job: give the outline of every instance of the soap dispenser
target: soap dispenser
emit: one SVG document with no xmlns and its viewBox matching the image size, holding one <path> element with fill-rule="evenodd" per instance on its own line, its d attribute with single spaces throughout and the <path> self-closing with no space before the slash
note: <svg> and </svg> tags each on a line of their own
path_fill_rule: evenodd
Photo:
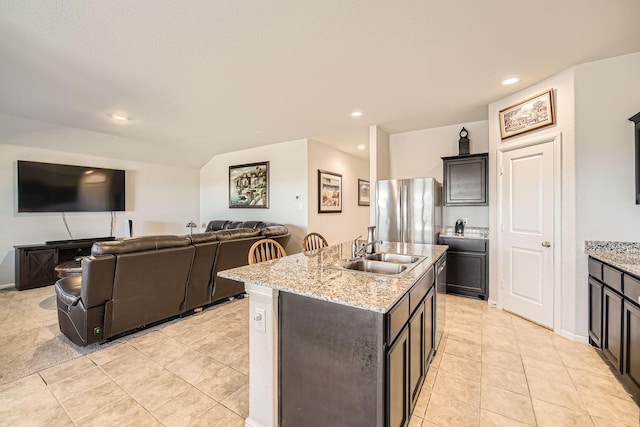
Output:
<svg viewBox="0 0 640 427">
<path fill-rule="evenodd" d="M 368 234 L 366 247 L 364 251 L 368 254 L 373 254 L 376 252 L 375 247 L 376 243 L 374 234 L 376 226 L 372 226 L 368 227 Z"/>
</svg>

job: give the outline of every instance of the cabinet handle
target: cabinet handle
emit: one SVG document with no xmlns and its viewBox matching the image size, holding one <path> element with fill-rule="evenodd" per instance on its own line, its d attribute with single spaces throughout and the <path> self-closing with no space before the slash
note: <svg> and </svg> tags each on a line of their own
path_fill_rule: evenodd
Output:
<svg viewBox="0 0 640 427">
<path fill-rule="evenodd" d="M 545 247 L 550 247 L 551 245 L 552 244 L 548 241 L 546 241 L 542 243 L 542 246 Z"/>
</svg>

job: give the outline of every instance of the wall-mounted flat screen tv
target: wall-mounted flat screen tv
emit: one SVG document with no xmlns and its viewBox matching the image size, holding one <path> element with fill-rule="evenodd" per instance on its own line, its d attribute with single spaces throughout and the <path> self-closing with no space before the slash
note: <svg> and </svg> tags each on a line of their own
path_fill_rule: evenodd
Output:
<svg viewBox="0 0 640 427">
<path fill-rule="evenodd" d="M 125 211 L 125 170 L 119 170 L 26 161 L 19 160 L 17 167 L 18 212 L 92 212 Z"/>
</svg>

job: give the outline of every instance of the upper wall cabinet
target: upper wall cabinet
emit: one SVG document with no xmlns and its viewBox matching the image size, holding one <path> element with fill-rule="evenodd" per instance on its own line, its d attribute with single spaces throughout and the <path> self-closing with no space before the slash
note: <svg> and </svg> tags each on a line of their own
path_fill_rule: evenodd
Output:
<svg viewBox="0 0 640 427">
<path fill-rule="evenodd" d="M 488 153 L 470 155 L 447 157 L 443 157 L 444 167 L 444 206 L 484 206 L 488 205 L 488 198 L 487 185 L 488 179 L 487 167 Z"/>
<path fill-rule="evenodd" d="M 635 122 L 635 170 L 636 192 L 636 204 L 640 204 L 640 112 L 635 115 L 628 120 Z"/>
</svg>

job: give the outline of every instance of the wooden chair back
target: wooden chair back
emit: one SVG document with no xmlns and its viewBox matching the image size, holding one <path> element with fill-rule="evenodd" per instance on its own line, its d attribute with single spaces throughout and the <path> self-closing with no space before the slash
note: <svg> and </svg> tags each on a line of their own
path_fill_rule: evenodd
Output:
<svg viewBox="0 0 640 427">
<path fill-rule="evenodd" d="M 328 246 L 326 239 L 322 235 L 318 233 L 313 232 L 308 234 L 304 238 L 302 243 L 303 251 L 309 251 L 318 249 L 323 248 Z"/>
<path fill-rule="evenodd" d="M 254 264 L 286 256 L 286 252 L 282 245 L 276 241 L 271 239 L 261 239 L 254 243 L 249 250 L 248 259 L 249 264 Z"/>
</svg>

